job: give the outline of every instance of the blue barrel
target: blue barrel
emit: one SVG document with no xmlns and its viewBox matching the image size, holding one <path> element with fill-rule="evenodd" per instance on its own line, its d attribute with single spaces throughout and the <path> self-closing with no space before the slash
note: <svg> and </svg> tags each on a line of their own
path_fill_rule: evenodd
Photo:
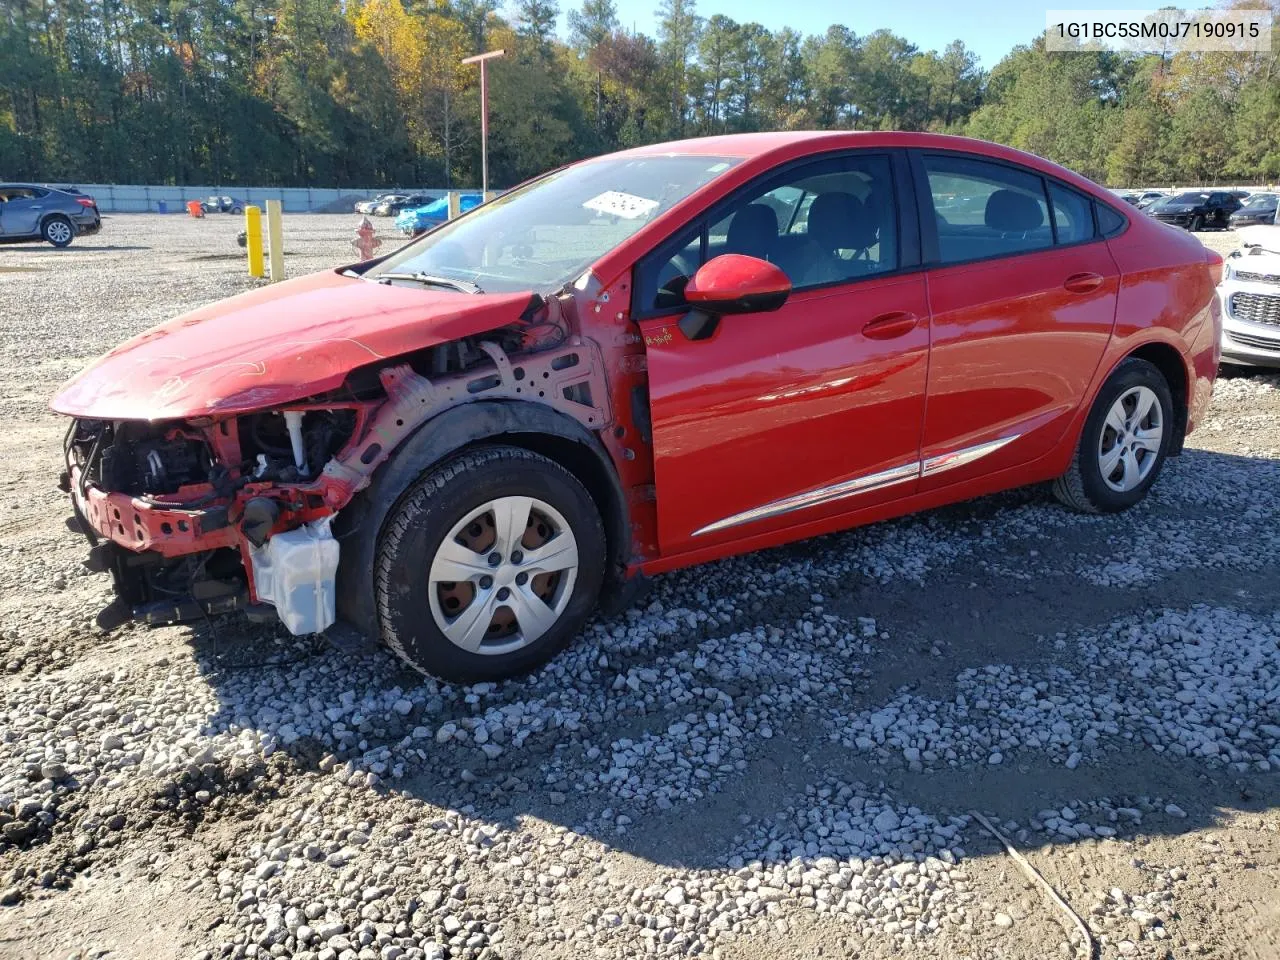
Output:
<svg viewBox="0 0 1280 960">
<path fill-rule="evenodd" d="M 157 212 L 161 214 L 167 213 L 167 202 L 164 200 L 157 200 Z"/>
</svg>

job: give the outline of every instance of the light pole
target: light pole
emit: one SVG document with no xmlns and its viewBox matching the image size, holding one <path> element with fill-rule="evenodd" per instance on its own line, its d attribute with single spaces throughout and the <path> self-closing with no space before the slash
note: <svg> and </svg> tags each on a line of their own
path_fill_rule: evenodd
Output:
<svg viewBox="0 0 1280 960">
<path fill-rule="evenodd" d="M 499 49 L 462 59 L 461 64 L 479 63 L 480 77 L 481 121 L 482 143 L 482 201 L 487 200 L 488 188 L 488 170 L 487 149 L 488 117 L 487 62 L 505 55 L 505 49 Z"/>
</svg>

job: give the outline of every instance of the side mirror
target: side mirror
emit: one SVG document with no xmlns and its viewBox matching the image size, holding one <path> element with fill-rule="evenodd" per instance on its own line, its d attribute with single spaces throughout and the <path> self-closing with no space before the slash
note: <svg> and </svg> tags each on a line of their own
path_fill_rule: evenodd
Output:
<svg viewBox="0 0 1280 960">
<path fill-rule="evenodd" d="M 741 254 L 724 254 L 709 261 L 700 268 L 684 288 L 684 296 L 689 305 L 711 315 L 722 315 L 771 311 L 779 309 L 786 301 L 791 291 L 791 281 L 779 267 L 765 260 Z"/>
</svg>

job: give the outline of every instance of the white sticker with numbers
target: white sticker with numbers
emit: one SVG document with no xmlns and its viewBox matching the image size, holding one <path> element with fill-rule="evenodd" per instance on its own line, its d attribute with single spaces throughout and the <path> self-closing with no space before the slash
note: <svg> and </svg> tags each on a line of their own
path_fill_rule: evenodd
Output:
<svg viewBox="0 0 1280 960">
<path fill-rule="evenodd" d="M 618 191 L 606 191 L 584 202 L 582 206 L 588 210 L 625 219 L 637 219 L 648 216 L 659 204 L 658 200 L 653 200 Z"/>
</svg>

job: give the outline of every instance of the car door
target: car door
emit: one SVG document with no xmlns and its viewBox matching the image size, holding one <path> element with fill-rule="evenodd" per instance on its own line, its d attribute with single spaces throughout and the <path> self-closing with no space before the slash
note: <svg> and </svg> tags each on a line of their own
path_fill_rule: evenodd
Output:
<svg viewBox="0 0 1280 960">
<path fill-rule="evenodd" d="M 972 154 L 913 153 L 922 229 L 932 331 L 925 421 L 922 444 L 921 492 L 1035 460 L 1050 451 L 1060 439 L 1094 375 L 1113 329 L 1120 274 L 1096 225 L 1093 200 L 1086 195 L 1028 169 Z M 935 199 L 959 190 L 981 201 L 950 217 L 937 211 Z"/>
<path fill-rule="evenodd" d="M 1206 203 L 1207 209 L 1206 224 L 1212 226 L 1226 226 L 1226 219 L 1229 214 L 1228 205 L 1228 194 L 1215 192 L 1210 194 Z"/>
<path fill-rule="evenodd" d="M 37 191 L 30 188 L 11 188 L 7 191 L 8 199 L 0 208 L 0 219 L 4 234 L 11 236 L 23 236 L 39 234 L 39 224 L 42 213 L 44 191 Z"/>
<path fill-rule="evenodd" d="M 919 262 L 915 214 L 899 202 L 910 177 L 904 155 L 860 152 L 787 167 L 742 190 L 645 258 L 637 267 L 633 305 L 646 344 L 660 548 L 668 556 L 740 539 L 773 535 L 778 543 L 842 513 L 914 492 L 928 355 L 927 303 Z M 780 310 L 723 317 L 710 335 L 693 340 L 681 329 L 683 283 L 705 261 L 721 253 L 745 254 L 776 262 L 792 279 L 793 291 Z"/>
</svg>

